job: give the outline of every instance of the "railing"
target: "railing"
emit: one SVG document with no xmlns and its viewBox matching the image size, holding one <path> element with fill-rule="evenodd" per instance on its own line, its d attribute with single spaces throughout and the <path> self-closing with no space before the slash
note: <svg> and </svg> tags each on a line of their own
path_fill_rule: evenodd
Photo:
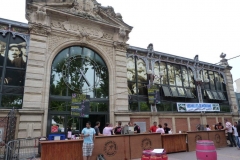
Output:
<svg viewBox="0 0 240 160">
<path fill-rule="evenodd" d="M 7 143 L 6 148 L 5 160 L 33 160 L 40 156 L 39 155 L 38 150 L 39 152 L 39 138 L 27 138 L 25 139 L 19 139 L 13 140 Z"/>
</svg>

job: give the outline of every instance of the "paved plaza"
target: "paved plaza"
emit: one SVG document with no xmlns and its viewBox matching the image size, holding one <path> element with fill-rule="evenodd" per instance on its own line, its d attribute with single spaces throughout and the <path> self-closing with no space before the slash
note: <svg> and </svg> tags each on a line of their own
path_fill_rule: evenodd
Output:
<svg viewBox="0 0 240 160">
<path fill-rule="evenodd" d="M 229 147 L 225 148 L 221 148 L 217 149 L 217 160 L 240 160 L 240 150 L 239 150 L 235 147 Z M 192 152 L 186 152 L 174 153 L 168 154 L 169 160 L 196 160 L 196 152 L 194 151 Z M 134 159 L 137 160 L 142 160 L 140 159 Z"/>
</svg>

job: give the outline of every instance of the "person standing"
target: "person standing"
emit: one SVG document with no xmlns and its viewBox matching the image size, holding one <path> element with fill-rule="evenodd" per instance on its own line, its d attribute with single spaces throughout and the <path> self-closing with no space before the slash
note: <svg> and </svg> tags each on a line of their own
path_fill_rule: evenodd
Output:
<svg viewBox="0 0 240 160">
<path fill-rule="evenodd" d="M 122 123 L 120 120 L 118 123 L 118 125 L 114 130 L 114 134 L 117 135 L 121 134 L 122 132 L 122 125 L 121 127 Z"/>
<path fill-rule="evenodd" d="M 155 133 L 157 129 L 157 122 L 154 122 L 152 127 L 151 125 L 149 132 L 151 133 Z"/>
<path fill-rule="evenodd" d="M 140 128 L 135 122 L 134 125 L 134 133 L 140 133 Z"/>
<path fill-rule="evenodd" d="M 227 132 L 228 138 L 230 142 L 230 146 L 228 147 L 233 147 L 233 144 L 236 148 L 236 144 L 234 140 L 233 135 L 232 124 L 227 120 L 229 119 L 225 119 L 226 126 L 225 130 L 227 130 Z"/>
<path fill-rule="evenodd" d="M 96 125 L 94 128 L 96 133 L 95 135 L 98 136 L 102 136 L 102 135 L 99 130 L 100 124 L 99 120 L 98 122 L 97 120 Z"/>
<path fill-rule="evenodd" d="M 210 130 L 209 125 L 206 125 L 206 131 L 211 131 L 211 128 Z"/>
<path fill-rule="evenodd" d="M 96 134 L 94 129 L 92 128 L 91 127 L 91 122 L 87 122 L 86 125 L 86 129 L 85 127 L 82 131 L 81 137 L 83 137 L 83 148 L 82 146 L 83 154 L 83 160 L 90 160 L 94 146 L 95 134 Z"/>
<path fill-rule="evenodd" d="M 164 123 L 164 128 L 165 134 L 169 134 L 169 131 L 172 129 L 168 128 L 168 124 L 166 123 Z"/>
<path fill-rule="evenodd" d="M 236 128 L 237 129 L 239 142 L 240 142 L 240 120 L 238 120 L 238 124 Z"/>
<path fill-rule="evenodd" d="M 237 148 L 240 149 L 240 145 L 238 135 L 237 127 L 238 123 L 236 122 L 234 122 L 233 130 L 236 144 L 237 144 Z"/>
<path fill-rule="evenodd" d="M 113 134 L 111 133 L 114 128 L 109 125 L 111 124 L 107 123 L 106 122 L 105 128 L 103 130 L 103 135 L 106 136 L 110 136 Z"/>
<path fill-rule="evenodd" d="M 161 124 L 158 125 L 158 130 L 157 128 L 156 133 L 159 133 L 164 134 L 165 133 L 164 129 L 163 129 Z"/>
</svg>

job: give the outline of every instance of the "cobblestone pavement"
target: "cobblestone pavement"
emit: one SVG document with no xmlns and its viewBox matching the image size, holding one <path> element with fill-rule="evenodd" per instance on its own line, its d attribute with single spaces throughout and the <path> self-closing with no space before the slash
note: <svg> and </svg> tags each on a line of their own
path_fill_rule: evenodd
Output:
<svg viewBox="0 0 240 160">
<path fill-rule="evenodd" d="M 217 151 L 217 159 L 220 160 L 240 160 L 240 150 L 239 150 L 235 147 L 228 147 L 226 148 L 218 148 Z M 168 154 L 169 160 L 196 160 L 196 153 L 195 151 L 193 152 L 186 152 L 174 153 Z M 137 160 L 142 160 L 140 159 L 134 159 Z"/>
</svg>

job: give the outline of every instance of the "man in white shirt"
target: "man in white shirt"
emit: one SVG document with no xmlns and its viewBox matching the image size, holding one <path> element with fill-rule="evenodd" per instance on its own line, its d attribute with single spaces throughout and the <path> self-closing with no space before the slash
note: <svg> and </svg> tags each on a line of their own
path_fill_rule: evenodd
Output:
<svg viewBox="0 0 240 160">
<path fill-rule="evenodd" d="M 238 135 L 237 127 L 238 123 L 236 122 L 234 122 L 234 126 L 233 127 L 234 133 L 235 141 L 237 145 L 238 149 L 240 149 L 240 145 Z"/>
<path fill-rule="evenodd" d="M 211 131 L 211 128 L 210 130 L 209 125 L 206 125 L 206 131 Z"/>
<path fill-rule="evenodd" d="M 228 138 L 230 142 L 230 146 L 228 147 L 233 147 L 233 144 L 236 148 L 236 144 L 233 136 L 232 124 L 228 121 L 228 119 L 223 120 L 225 121 L 226 125 L 225 131 L 226 130 L 227 130 Z"/>
</svg>

